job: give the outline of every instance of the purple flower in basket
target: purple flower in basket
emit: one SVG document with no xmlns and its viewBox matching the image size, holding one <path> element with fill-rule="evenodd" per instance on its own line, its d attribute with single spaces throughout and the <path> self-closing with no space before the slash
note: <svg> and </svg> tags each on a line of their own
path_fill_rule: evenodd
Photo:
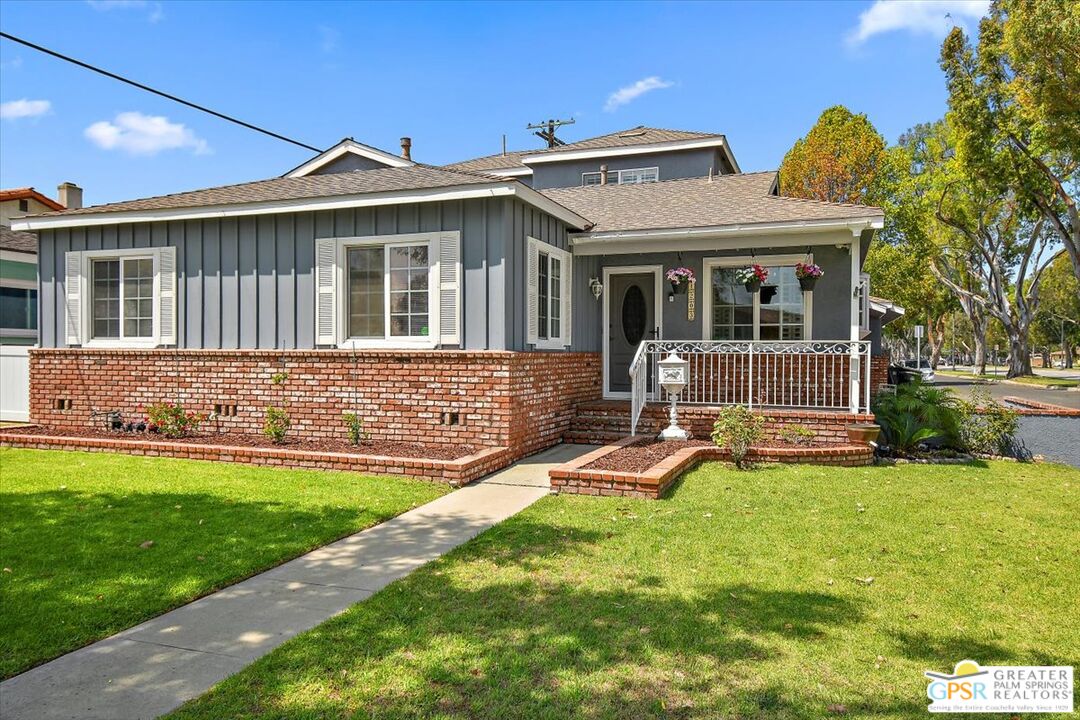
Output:
<svg viewBox="0 0 1080 720">
<path fill-rule="evenodd" d="M 797 279 L 808 278 L 820 278 L 823 274 L 823 270 L 819 265 L 812 263 L 805 264 L 803 263 L 797 263 L 795 267 L 795 274 Z"/>
<path fill-rule="evenodd" d="M 666 271 L 665 275 L 666 279 L 674 285 L 680 285 L 684 283 L 691 283 L 695 281 L 695 274 L 692 269 L 684 267 L 676 267 Z"/>
</svg>

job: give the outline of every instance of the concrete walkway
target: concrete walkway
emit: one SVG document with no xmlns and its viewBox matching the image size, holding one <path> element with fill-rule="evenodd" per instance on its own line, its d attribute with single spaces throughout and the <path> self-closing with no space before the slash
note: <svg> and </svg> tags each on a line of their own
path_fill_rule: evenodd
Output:
<svg viewBox="0 0 1080 720">
<path fill-rule="evenodd" d="M 238 671 L 290 638 L 317 625 L 528 506 L 549 492 L 548 469 L 595 448 L 562 444 L 382 524 L 326 546 L 242 582 L 0 683 L 0 719 L 9 720 L 62 718 L 124 720 L 152 718 L 168 712 Z"/>
</svg>

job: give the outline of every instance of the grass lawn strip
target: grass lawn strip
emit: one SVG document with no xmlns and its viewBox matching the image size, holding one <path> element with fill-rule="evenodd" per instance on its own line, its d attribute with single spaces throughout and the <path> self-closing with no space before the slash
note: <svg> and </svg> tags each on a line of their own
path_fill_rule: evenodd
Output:
<svg viewBox="0 0 1080 720">
<path fill-rule="evenodd" d="M 184 460 L 2 448 L 0 452 L 0 632 L 0 676 L 9 677 L 59 655 L 105 637 L 344 536 L 383 521 L 446 493 L 446 486 L 400 479 L 331 472 L 286 470 Z"/>
<path fill-rule="evenodd" d="M 549 497 L 325 624 L 287 643 L 171 716 L 177 719 L 338 717 L 531 718 L 771 717 L 921 717 L 926 710 L 924 669 L 949 670 L 959 659 L 972 658 L 984 664 L 1076 664 L 1080 658 L 1080 628 L 1075 621 L 1076 538 L 1080 532 L 1080 471 L 1057 465 L 989 462 L 958 466 L 915 465 L 857 468 L 777 466 L 741 473 L 711 462 L 686 475 L 664 501 L 568 496 Z"/>
<path fill-rule="evenodd" d="M 1013 383 L 1036 386 L 1059 387 L 1065 388 L 1080 387 L 1080 380 L 1042 375 L 1014 377 L 1008 380 L 1004 374 L 988 374 L 976 375 L 967 372 L 946 370 L 938 370 L 935 372 L 949 377 L 968 378 L 991 382 L 1000 382 Z"/>
</svg>

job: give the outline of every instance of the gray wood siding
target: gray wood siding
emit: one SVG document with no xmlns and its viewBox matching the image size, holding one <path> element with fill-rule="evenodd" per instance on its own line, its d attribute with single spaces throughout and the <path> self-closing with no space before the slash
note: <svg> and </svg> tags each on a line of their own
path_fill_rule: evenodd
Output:
<svg viewBox="0 0 1080 720">
<path fill-rule="evenodd" d="M 635 168 L 658 167 L 660 181 L 683 178 L 708 176 L 711 167 L 714 173 L 719 174 L 730 171 L 718 150 L 711 148 L 698 149 L 594 159 L 553 163 L 541 163 L 533 166 L 532 187 L 539 189 L 580 186 L 582 182 L 582 173 L 599 171 L 601 165 L 608 165 L 609 171 Z"/>
<path fill-rule="evenodd" d="M 505 233 L 507 212 L 515 212 L 509 223 L 516 231 L 554 239 L 565 248 L 566 226 L 541 212 L 505 197 L 234 218 L 146 223 L 40 231 L 40 344 L 44 347 L 64 347 L 64 253 L 71 250 L 175 246 L 177 250 L 178 346 L 185 348 L 309 349 L 314 347 L 314 238 L 339 237 L 459 230 L 462 234 L 462 292 L 463 346 L 468 349 L 507 349 L 507 339 L 524 335 L 511 328 L 506 308 L 509 286 L 517 287 L 502 255 L 509 248 L 523 258 L 524 235 L 510 244 Z M 513 300 L 514 307 L 524 307 L 524 297 Z"/>
<path fill-rule="evenodd" d="M 531 347 L 527 343 L 527 291 L 526 286 L 527 238 L 532 237 L 563 250 L 569 250 L 569 229 L 565 223 L 517 199 L 507 199 L 504 217 L 505 237 L 509 238 L 505 253 L 506 264 L 505 285 L 505 348 L 511 350 L 525 350 Z M 576 326 L 572 326 L 572 334 L 577 335 Z M 572 305 L 578 300 L 574 296 Z"/>
</svg>

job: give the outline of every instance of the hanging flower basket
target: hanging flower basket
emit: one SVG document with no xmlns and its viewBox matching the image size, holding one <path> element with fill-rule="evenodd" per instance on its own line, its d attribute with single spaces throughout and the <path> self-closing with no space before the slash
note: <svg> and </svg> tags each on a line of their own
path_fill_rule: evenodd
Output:
<svg viewBox="0 0 1080 720">
<path fill-rule="evenodd" d="M 676 267 L 668 270 L 665 274 L 666 279 L 670 282 L 673 294 L 684 294 L 691 283 L 695 282 L 695 275 L 692 269 L 684 267 Z"/>
<path fill-rule="evenodd" d="M 776 295 L 778 288 L 776 285 L 769 284 L 760 286 L 760 302 L 763 304 L 769 304 Z"/>
<path fill-rule="evenodd" d="M 812 291 L 817 281 L 823 274 L 822 268 L 818 265 L 811 263 L 797 263 L 795 267 L 795 275 L 799 282 L 801 290 L 805 292 Z"/>
<path fill-rule="evenodd" d="M 742 282 L 748 292 L 754 293 L 761 289 L 762 285 L 767 279 L 769 275 L 769 270 L 758 264 L 755 264 L 750 267 L 737 270 L 735 274 L 737 281 Z"/>
</svg>

